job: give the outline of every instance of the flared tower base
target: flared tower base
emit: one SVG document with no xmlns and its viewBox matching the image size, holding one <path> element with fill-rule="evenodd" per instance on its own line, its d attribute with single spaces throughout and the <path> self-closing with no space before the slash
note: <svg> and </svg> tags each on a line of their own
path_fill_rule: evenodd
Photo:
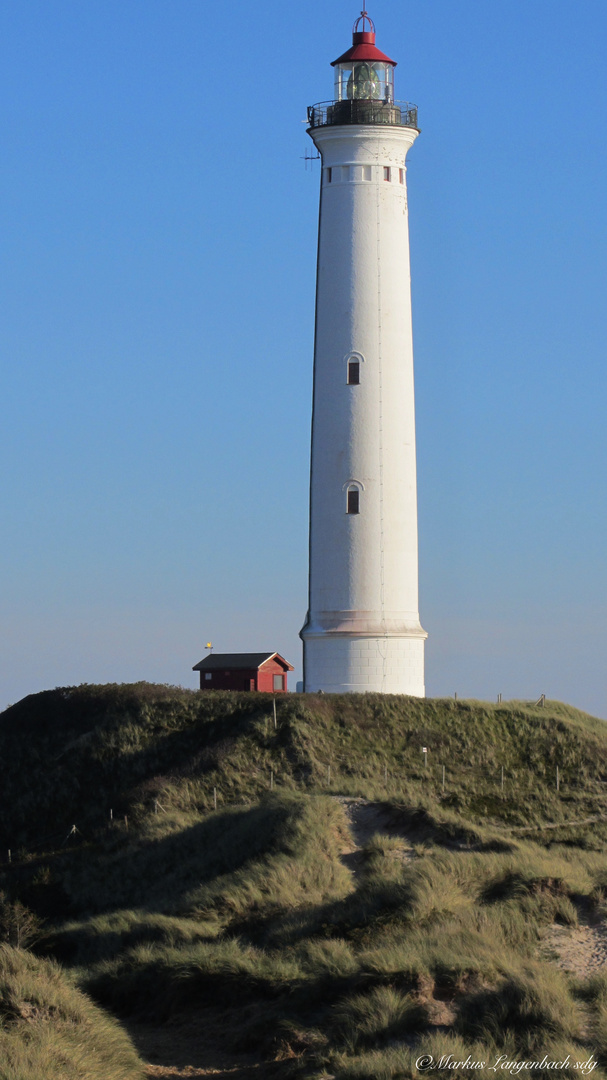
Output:
<svg viewBox="0 0 607 1080">
<path fill-rule="evenodd" d="M 402 694 L 425 698 L 424 671 L 424 652 L 425 632 L 403 636 L 369 636 L 361 634 L 332 633 L 308 634 L 304 631 L 302 635 L 304 642 L 304 688 L 306 692 L 344 693 L 351 692 L 375 692 L 387 694 Z"/>
</svg>

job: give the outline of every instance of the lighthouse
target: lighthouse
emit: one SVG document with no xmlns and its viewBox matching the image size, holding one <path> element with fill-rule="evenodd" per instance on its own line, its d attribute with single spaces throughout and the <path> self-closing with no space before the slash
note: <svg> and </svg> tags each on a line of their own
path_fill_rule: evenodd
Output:
<svg viewBox="0 0 607 1080">
<path fill-rule="evenodd" d="M 416 106 L 394 100 L 394 62 L 376 47 L 374 24 L 365 10 L 354 24 L 352 47 L 335 61 L 334 99 L 308 108 L 309 133 L 321 157 L 321 179 L 317 276 L 311 458 L 308 614 L 300 634 L 304 647 L 304 689 L 309 692 L 377 692 L 424 696 L 424 632 L 419 619 L 415 424 L 406 157 L 419 132 Z"/>
</svg>

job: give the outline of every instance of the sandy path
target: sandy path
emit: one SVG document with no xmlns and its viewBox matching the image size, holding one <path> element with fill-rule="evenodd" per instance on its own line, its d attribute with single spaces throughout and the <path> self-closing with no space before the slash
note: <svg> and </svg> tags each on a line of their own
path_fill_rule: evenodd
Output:
<svg viewBox="0 0 607 1080">
<path fill-rule="evenodd" d="M 586 979 L 604 970 L 607 964 L 607 927 L 603 921 L 593 922 L 580 913 L 580 924 L 577 928 L 553 924 L 549 929 L 543 940 L 543 950 L 563 969 L 581 979 Z"/>
<path fill-rule="evenodd" d="M 147 1064 L 145 1074 L 149 1080 L 189 1080 L 206 1077 L 215 1077 L 219 1080 L 232 1078 L 232 1080 L 248 1080 L 253 1077 L 258 1078 L 264 1074 L 260 1070 L 261 1066 L 243 1067 L 231 1065 L 225 1068 L 199 1068 L 192 1066 L 177 1067 L 170 1065 L 153 1065 Z"/>
<path fill-rule="evenodd" d="M 351 840 L 342 850 L 341 860 L 356 875 L 362 866 L 363 850 L 374 835 L 379 834 L 398 837 L 402 840 L 402 845 L 392 853 L 394 857 L 406 861 L 414 856 L 412 845 L 406 831 L 396 823 L 394 811 L 390 807 L 380 803 L 374 803 L 360 797 L 332 796 L 344 809 L 348 822 Z"/>
</svg>

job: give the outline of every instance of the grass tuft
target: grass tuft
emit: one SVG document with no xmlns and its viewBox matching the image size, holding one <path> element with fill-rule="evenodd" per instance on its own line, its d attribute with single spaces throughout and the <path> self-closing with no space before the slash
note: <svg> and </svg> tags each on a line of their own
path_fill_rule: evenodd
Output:
<svg viewBox="0 0 607 1080">
<path fill-rule="evenodd" d="M 60 1076 L 64 1080 L 142 1080 L 144 1073 L 143 1066 L 127 1036 L 120 1026 L 70 983 L 57 964 L 34 957 L 30 954 L 8 946 L 0 946 L 0 1056 L 3 1080 L 40 1080 L 44 1077 Z"/>
</svg>

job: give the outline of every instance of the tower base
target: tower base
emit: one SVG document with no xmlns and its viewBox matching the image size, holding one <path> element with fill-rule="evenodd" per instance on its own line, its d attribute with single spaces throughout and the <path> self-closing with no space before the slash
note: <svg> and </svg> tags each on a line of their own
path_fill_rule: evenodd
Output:
<svg viewBox="0 0 607 1080">
<path fill-rule="evenodd" d="M 304 642 L 304 692 L 317 692 L 321 690 L 326 693 L 368 692 L 425 697 L 424 672 L 424 643 L 426 635 L 423 631 L 420 635 L 394 636 L 365 636 L 360 634 L 328 633 L 313 635 L 302 634 Z"/>
</svg>

